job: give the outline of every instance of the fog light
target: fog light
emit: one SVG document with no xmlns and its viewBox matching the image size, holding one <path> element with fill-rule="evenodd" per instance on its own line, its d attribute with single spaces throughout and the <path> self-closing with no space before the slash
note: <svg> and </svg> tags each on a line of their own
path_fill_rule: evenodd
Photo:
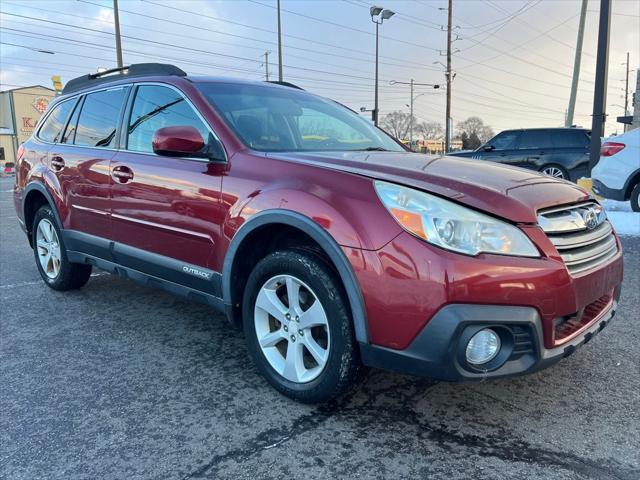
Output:
<svg viewBox="0 0 640 480">
<path fill-rule="evenodd" d="M 466 350 L 466 358 L 467 362 L 474 365 L 478 365 L 486 363 L 493 359 L 498 353 L 500 349 L 501 343 L 499 335 L 493 329 L 484 329 L 481 330 L 473 336 L 467 345 Z"/>
</svg>

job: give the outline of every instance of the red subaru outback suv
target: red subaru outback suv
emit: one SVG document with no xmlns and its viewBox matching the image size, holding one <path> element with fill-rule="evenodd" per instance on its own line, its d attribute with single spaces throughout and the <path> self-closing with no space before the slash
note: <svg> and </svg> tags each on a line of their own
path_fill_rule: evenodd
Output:
<svg viewBox="0 0 640 480">
<path fill-rule="evenodd" d="M 225 312 L 230 322 L 243 327 L 250 355 L 259 370 L 276 389 L 302 402 L 320 402 L 337 396 L 354 383 L 362 365 L 453 381 L 478 380 L 529 373 L 548 366 L 571 353 L 605 327 L 615 314 L 623 272 L 621 246 L 600 204 L 576 185 L 526 170 L 488 162 L 413 154 L 349 109 L 290 85 L 210 78 L 191 78 L 173 65 L 139 64 L 121 70 L 75 78 L 51 105 L 32 138 L 19 149 L 14 205 L 34 252 L 37 267 L 46 284 L 57 290 L 80 289 L 88 280 L 93 266 L 208 303 Z"/>
</svg>

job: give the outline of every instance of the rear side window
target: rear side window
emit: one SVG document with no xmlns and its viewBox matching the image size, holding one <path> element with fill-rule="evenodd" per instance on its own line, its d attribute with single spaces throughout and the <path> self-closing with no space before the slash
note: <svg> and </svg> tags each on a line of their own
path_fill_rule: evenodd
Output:
<svg viewBox="0 0 640 480">
<path fill-rule="evenodd" d="M 518 149 L 528 149 L 551 148 L 553 147 L 551 132 L 547 130 L 532 130 L 528 131 L 523 131 L 521 135 Z"/>
<path fill-rule="evenodd" d="M 577 130 L 568 130 L 564 131 L 556 131 L 552 133 L 553 142 L 556 148 L 586 148 L 589 143 L 589 138 L 583 131 Z"/>
<path fill-rule="evenodd" d="M 127 146 L 128 150 L 143 152 L 153 152 L 152 143 L 153 136 L 158 129 L 171 126 L 192 126 L 198 130 L 206 142 L 209 136 L 209 130 L 193 109 L 181 94 L 170 88 L 156 85 L 140 85 L 137 90 L 129 121 Z"/>
<path fill-rule="evenodd" d="M 44 141 L 54 143 L 59 141 L 67 119 L 76 102 L 75 100 L 68 100 L 56 105 L 50 115 L 45 120 L 38 133 L 38 138 Z"/>
<path fill-rule="evenodd" d="M 495 137 L 490 141 L 487 144 L 494 147 L 495 150 L 504 150 L 515 149 L 516 141 L 520 132 L 502 132 Z"/>
<path fill-rule="evenodd" d="M 123 88 L 119 88 L 88 94 L 85 98 L 79 117 L 78 126 L 76 131 L 74 144 L 83 146 L 102 147 L 109 147 L 114 145 L 116 129 L 126 90 Z"/>
<path fill-rule="evenodd" d="M 80 100 L 74 110 L 69 121 L 60 141 L 60 143 L 66 143 L 71 144 L 74 142 L 76 129 L 77 129 L 78 121 L 79 114 L 82 107 L 82 100 Z"/>
</svg>

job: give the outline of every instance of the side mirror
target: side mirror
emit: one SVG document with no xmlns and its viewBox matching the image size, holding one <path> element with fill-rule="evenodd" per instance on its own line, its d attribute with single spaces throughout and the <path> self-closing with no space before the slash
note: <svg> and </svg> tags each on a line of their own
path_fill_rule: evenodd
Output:
<svg viewBox="0 0 640 480">
<path fill-rule="evenodd" d="M 205 143 L 200 133 L 196 128 L 189 126 L 174 126 L 161 128 L 156 131 L 153 137 L 152 143 L 153 151 L 160 155 L 181 157 L 182 156 L 193 156 L 198 154 L 204 149 Z"/>
<path fill-rule="evenodd" d="M 153 136 L 152 145 L 153 150 L 156 154 L 166 156 L 203 158 L 213 160 L 224 160 L 225 158 L 221 145 L 210 135 L 206 143 L 199 131 L 195 128 L 191 126 L 172 126 L 158 129 Z"/>
<path fill-rule="evenodd" d="M 482 147 L 485 152 L 489 152 L 495 150 L 495 147 L 492 145 L 485 145 Z"/>
</svg>

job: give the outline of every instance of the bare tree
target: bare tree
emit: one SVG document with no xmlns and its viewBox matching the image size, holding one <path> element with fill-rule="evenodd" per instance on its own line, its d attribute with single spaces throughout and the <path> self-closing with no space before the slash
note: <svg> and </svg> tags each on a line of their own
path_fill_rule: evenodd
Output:
<svg viewBox="0 0 640 480">
<path fill-rule="evenodd" d="M 418 126 L 417 131 L 419 135 L 422 135 L 425 140 L 442 140 L 444 137 L 444 130 L 443 126 L 439 123 L 435 122 L 421 122 Z"/>
<path fill-rule="evenodd" d="M 400 111 L 394 111 L 385 116 L 381 123 L 382 128 L 397 139 L 400 140 L 408 138 L 410 126 L 410 115 Z M 416 120 L 414 116 L 414 133 L 416 130 Z"/>
<path fill-rule="evenodd" d="M 494 136 L 494 133 L 491 127 L 487 125 L 478 117 L 473 117 L 469 117 L 468 119 L 457 124 L 457 135 L 461 137 L 464 132 L 470 139 L 474 134 L 482 144 Z"/>
</svg>

